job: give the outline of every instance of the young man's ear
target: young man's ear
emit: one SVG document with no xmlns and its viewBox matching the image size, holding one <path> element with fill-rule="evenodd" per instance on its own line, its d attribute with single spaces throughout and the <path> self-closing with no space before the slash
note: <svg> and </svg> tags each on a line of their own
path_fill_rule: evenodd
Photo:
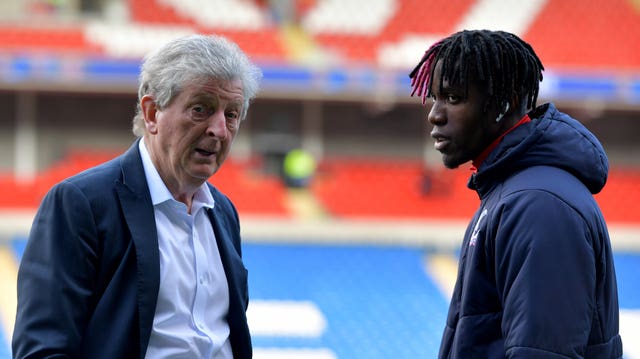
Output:
<svg viewBox="0 0 640 359">
<path fill-rule="evenodd" d="M 154 98 L 150 95 L 144 95 L 140 100 L 141 111 L 143 116 L 146 129 L 148 133 L 153 134 L 157 134 L 157 113 L 158 109 Z"/>
<path fill-rule="evenodd" d="M 495 107 L 495 110 L 499 113 L 504 113 L 504 107 L 505 107 L 507 103 L 511 108 L 511 104 L 506 101 L 502 101 L 498 99 L 490 99 L 485 102 L 483 109 L 483 113 L 486 113 L 492 110 L 492 107 Z"/>
<path fill-rule="evenodd" d="M 501 121 L 508 112 L 510 108 L 511 107 L 509 102 L 503 102 L 500 107 L 499 112 L 496 118 L 496 123 Z"/>
</svg>

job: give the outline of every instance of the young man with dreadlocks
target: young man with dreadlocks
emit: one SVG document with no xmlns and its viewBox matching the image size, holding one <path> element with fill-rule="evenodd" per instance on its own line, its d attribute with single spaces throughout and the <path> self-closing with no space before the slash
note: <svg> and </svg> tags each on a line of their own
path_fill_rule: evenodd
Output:
<svg viewBox="0 0 640 359">
<path fill-rule="evenodd" d="M 433 125 L 431 134 L 447 168 L 455 168 L 471 160 L 473 172 L 467 186 L 478 193 L 481 203 L 465 234 L 460 255 L 459 271 L 440 348 L 439 358 L 621 358 L 622 342 L 618 330 L 618 305 L 616 277 L 607 227 L 593 195 L 604 187 L 608 172 L 608 160 L 597 138 L 577 121 L 548 104 L 536 107 L 543 66 L 531 46 L 513 34 L 499 31 L 459 31 L 431 46 L 410 75 L 414 94 L 432 102 L 427 121 Z"/>
</svg>

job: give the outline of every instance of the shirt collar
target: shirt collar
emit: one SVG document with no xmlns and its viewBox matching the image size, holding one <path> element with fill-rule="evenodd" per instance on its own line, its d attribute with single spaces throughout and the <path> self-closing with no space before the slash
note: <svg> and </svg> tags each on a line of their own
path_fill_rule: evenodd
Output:
<svg viewBox="0 0 640 359">
<path fill-rule="evenodd" d="M 489 155 L 498 145 L 506 135 L 519 126 L 526 123 L 531 121 L 531 118 L 526 113 L 525 116 L 520 120 L 513 126 L 501 135 L 495 140 L 477 157 L 472 161 L 472 165 L 471 170 L 476 173 L 480 166 Z"/>
<path fill-rule="evenodd" d="M 149 189 L 153 205 L 155 206 L 167 201 L 175 201 L 173 196 L 165 185 L 152 161 L 144 143 L 144 138 L 141 138 L 138 144 L 146 179 Z M 192 207 L 194 209 L 202 207 L 213 208 L 215 203 L 214 199 L 205 181 L 199 188 L 194 195 Z"/>
</svg>

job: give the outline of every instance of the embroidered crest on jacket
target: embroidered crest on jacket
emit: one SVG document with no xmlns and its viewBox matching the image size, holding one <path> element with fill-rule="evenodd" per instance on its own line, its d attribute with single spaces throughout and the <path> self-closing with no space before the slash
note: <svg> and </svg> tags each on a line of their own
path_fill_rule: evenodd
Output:
<svg viewBox="0 0 640 359">
<path fill-rule="evenodd" d="M 478 235 L 480 228 L 481 223 L 485 216 L 487 215 L 488 211 L 487 209 L 484 209 L 481 213 L 476 223 L 474 228 L 469 242 L 469 246 L 475 246 L 476 244 Z"/>
</svg>

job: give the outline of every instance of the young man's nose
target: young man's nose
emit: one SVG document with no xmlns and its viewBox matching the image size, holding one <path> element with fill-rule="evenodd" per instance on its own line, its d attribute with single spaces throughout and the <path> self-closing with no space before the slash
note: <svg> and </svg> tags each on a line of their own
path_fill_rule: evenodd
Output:
<svg viewBox="0 0 640 359">
<path fill-rule="evenodd" d="M 444 108 L 439 102 L 440 101 L 434 101 L 432 106 L 429 112 L 427 117 L 427 121 L 432 125 L 438 125 L 443 123 L 447 120 L 446 119 Z"/>
</svg>

